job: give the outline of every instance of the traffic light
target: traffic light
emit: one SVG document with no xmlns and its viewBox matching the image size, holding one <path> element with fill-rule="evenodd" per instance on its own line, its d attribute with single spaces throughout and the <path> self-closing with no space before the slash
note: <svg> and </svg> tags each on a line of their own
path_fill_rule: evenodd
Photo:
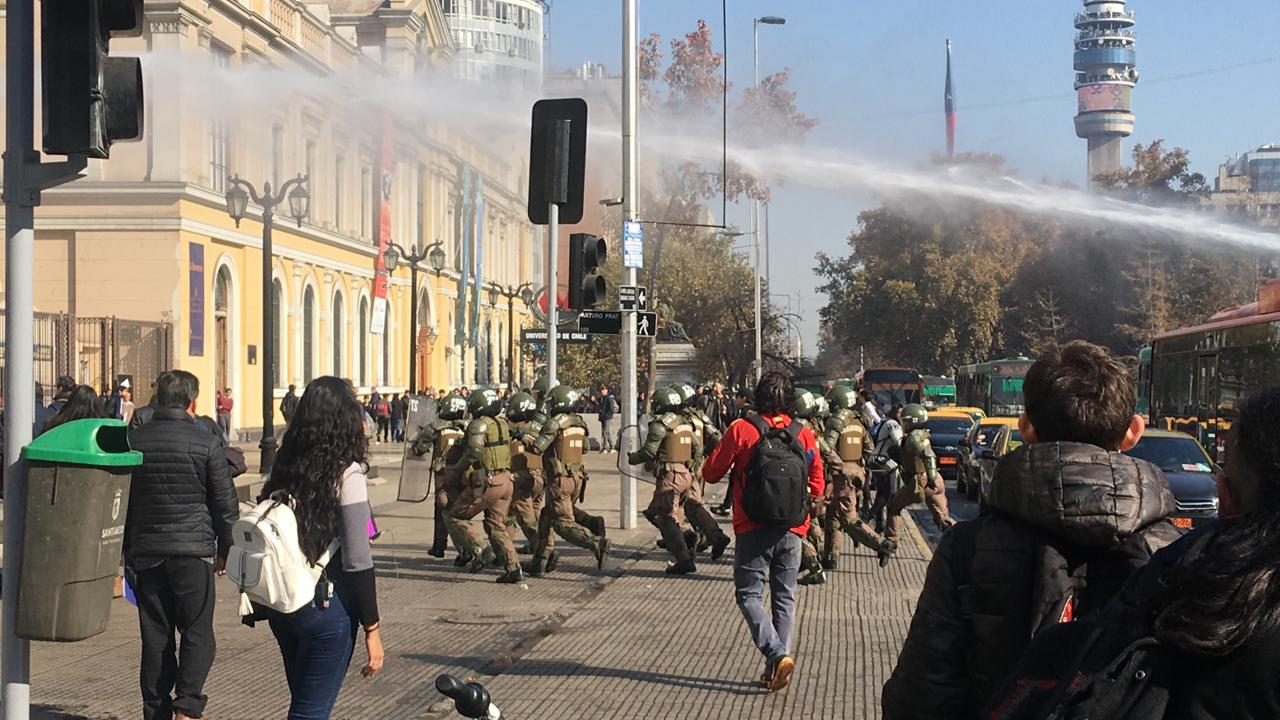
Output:
<svg viewBox="0 0 1280 720">
<path fill-rule="evenodd" d="M 111 36 L 141 36 L 143 21 L 143 0 L 42 0 L 42 87 L 43 147 L 46 153 L 58 155 L 85 155 L 95 158 L 108 158 L 112 142 L 140 139 L 143 128 L 143 84 L 140 60 L 136 58 L 108 57 Z"/>
<path fill-rule="evenodd" d="M 606 292 L 606 283 L 604 277 L 599 274 L 601 263 L 605 260 L 607 250 L 605 241 L 594 235 L 579 233 L 570 235 L 569 282 L 569 308 L 581 310 L 593 308 L 604 299 Z"/>
</svg>

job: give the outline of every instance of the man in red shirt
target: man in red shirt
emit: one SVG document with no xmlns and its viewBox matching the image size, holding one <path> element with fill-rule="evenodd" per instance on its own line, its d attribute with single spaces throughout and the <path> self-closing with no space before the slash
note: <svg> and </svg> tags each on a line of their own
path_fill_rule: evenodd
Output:
<svg viewBox="0 0 1280 720">
<path fill-rule="evenodd" d="M 751 423 L 743 418 L 732 423 L 703 467 L 705 482 L 716 483 L 732 470 L 731 485 L 735 536 L 734 575 L 736 600 L 749 628 L 753 641 L 766 660 L 762 684 L 774 691 L 787 687 L 796 663 L 790 654 L 790 641 L 795 619 L 795 600 L 802 543 L 811 522 L 806 514 L 803 524 L 789 529 L 762 526 L 750 520 L 743 506 L 743 495 L 747 472 L 761 435 Z M 764 373 L 754 390 L 754 407 L 762 419 L 774 427 L 786 428 L 793 420 L 786 412 L 792 402 L 794 391 L 790 378 L 780 373 Z M 826 487 L 815 436 L 806 426 L 800 432 L 797 439 L 804 453 L 808 469 L 808 488 L 811 501 L 821 497 Z M 771 590 L 771 607 L 766 611 L 763 598 L 766 575 Z"/>
</svg>

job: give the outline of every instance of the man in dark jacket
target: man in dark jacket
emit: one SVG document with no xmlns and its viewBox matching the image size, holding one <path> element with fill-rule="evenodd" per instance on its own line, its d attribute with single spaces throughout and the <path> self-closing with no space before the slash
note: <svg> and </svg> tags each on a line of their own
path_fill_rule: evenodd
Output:
<svg viewBox="0 0 1280 720">
<path fill-rule="evenodd" d="M 1037 632 L 1100 609 L 1120 590 L 1129 575 L 1181 534 L 1166 518 L 1176 507 L 1164 475 L 1152 464 L 1119 453 L 1136 445 L 1146 426 L 1135 413 L 1136 394 L 1127 370 L 1101 347 L 1077 341 L 1043 354 L 1029 370 L 1024 384 L 1025 408 L 1018 425 L 1026 444 L 1002 458 L 996 468 L 986 510 L 977 520 L 960 524 L 944 534 L 933 556 L 904 647 L 881 698 L 885 720 L 968 720 L 974 718 Z"/>
<path fill-rule="evenodd" d="M 156 408 L 150 421 L 130 431 L 130 445 L 143 454 L 143 463 L 133 474 L 125 536 L 125 563 L 137 600 L 142 643 L 140 681 L 145 719 L 201 718 L 208 698 L 202 690 L 216 653 L 213 633 L 214 575 L 222 573 L 231 540 L 231 527 L 239 514 L 223 440 L 195 421 L 199 380 L 185 371 L 163 372 L 156 381 Z M 181 652 L 174 654 L 174 630 L 181 635 Z"/>
<path fill-rule="evenodd" d="M 290 422 L 297 407 L 300 399 L 296 393 L 296 385 L 290 383 L 286 394 L 282 399 L 280 409 L 286 425 Z"/>
</svg>

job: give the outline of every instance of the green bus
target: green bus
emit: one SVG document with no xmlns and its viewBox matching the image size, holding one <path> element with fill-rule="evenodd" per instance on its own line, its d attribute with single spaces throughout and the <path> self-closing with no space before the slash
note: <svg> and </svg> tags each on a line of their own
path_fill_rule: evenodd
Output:
<svg viewBox="0 0 1280 720">
<path fill-rule="evenodd" d="M 1021 356 L 959 367 L 957 374 L 957 405 L 980 408 L 990 417 L 1016 417 L 1024 411 L 1023 384 L 1027 371 L 1033 362 L 1030 358 Z"/>
<path fill-rule="evenodd" d="M 927 409 L 932 410 L 940 407 L 956 405 L 957 393 L 956 383 L 954 379 L 943 376 L 925 376 L 923 380 L 924 384 L 924 404 Z"/>
</svg>

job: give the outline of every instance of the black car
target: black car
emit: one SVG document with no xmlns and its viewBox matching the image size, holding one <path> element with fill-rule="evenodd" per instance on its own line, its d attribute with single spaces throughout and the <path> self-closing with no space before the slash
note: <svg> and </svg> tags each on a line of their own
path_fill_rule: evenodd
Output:
<svg viewBox="0 0 1280 720">
<path fill-rule="evenodd" d="M 1195 438 L 1183 433 L 1170 431 L 1148 430 L 1134 448 L 1126 451 L 1128 455 L 1146 460 L 1162 470 L 1175 497 L 1177 509 L 1173 517 L 1174 524 L 1183 528 L 1191 528 L 1218 517 L 1219 502 L 1214 475 L 1216 468 L 1203 448 Z"/>
<path fill-rule="evenodd" d="M 960 447 L 973 425 L 973 421 L 970 417 L 952 416 L 933 416 L 926 422 L 925 427 L 929 432 L 931 445 L 937 458 L 939 471 L 944 480 L 953 480 L 957 478 L 960 459 Z"/>
</svg>

